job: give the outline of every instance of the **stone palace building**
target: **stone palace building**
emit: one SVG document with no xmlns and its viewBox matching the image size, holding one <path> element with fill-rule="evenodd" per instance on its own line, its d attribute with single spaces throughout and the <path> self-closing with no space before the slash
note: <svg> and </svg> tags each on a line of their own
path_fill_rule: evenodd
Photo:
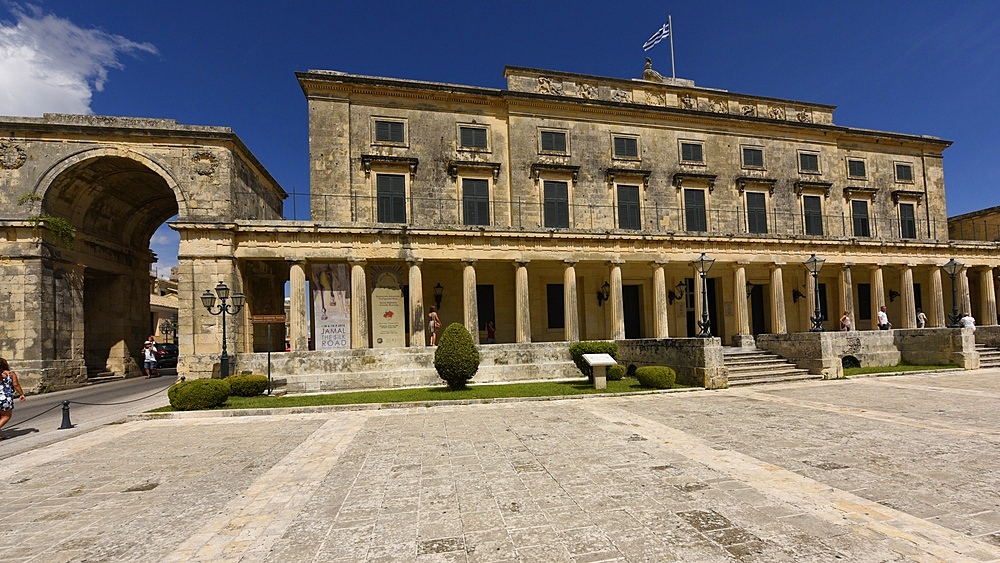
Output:
<svg viewBox="0 0 1000 563">
<path fill-rule="evenodd" d="M 648 61 L 641 79 L 622 79 L 516 67 L 505 68 L 506 90 L 314 70 L 296 74 L 308 102 L 311 218 L 306 222 L 281 219 L 284 191 L 229 129 L 184 126 L 165 120 L 49 115 L 40 119 L 0 118 L 0 278 L 4 282 L 0 350 L 38 385 L 61 386 L 100 372 L 124 373 L 133 368 L 148 324 L 149 239 L 161 222 L 177 214 L 171 226 L 181 234 L 178 276 L 180 375 L 210 376 L 217 367 L 222 340 L 218 318 L 207 313 L 199 297 L 221 281 L 246 295 L 246 307 L 229 318 L 228 348 L 236 369 L 260 371 L 268 326 L 253 319 L 283 313 L 286 288 L 290 296 L 287 324 L 272 325 L 274 343 L 289 339 L 292 351 L 277 364 L 287 373 L 325 373 L 328 380 L 381 370 L 380 383 L 405 385 L 407 369 L 428 371 L 428 310 L 434 305 L 444 325 L 461 322 L 483 344 L 491 321 L 495 326 L 497 370 L 524 355 L 536 366 L 577 340 L 676 339 L 697 336 L 703 317 L 723 345 L 752 346 L 759 336 L 809 332 L 817 308 L 825 331 L 837 331 L 846 310 L 855 330 L 873 330 L 878 309 L 884 305 L 895 330 L 917 328 L 917 309 L 925 311 L 929 327 L 944 327 L 953 309 L 972 312 L 982 325 L 996 325 L 997 242 L 950 239 L 941 153 L 951 144 L 935 137 L 836 126 L 833 106 L 728 92 L 658 75 Z M 77 229 L 71 246 L 59 240 L 59 217 Z M 715 261 L 702 280 L 692 263 L 703 255 Z M 815 280 L 804 264 L 812 255 L 825 261 Z M 941 269 L 952 258 L 962 264 L 953 279 Z"/>
</svg>

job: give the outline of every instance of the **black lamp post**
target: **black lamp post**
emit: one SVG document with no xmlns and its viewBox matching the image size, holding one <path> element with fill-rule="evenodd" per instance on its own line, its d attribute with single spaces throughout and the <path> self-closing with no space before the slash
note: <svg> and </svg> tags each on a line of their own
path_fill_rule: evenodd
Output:
<svg viewBox="0 0 1000 563">
<path fill-rule="evenodd" d="M 433 287 L 434 295 L 434 299 L 436 304 L 436 308 L 440 310 L 441 304 L 443 297 L 443 292 L 444 288 L 439 282 Z"/>
<path fill-rule="evenodd" d="M 223 379 L 229 376 L 229 357 L 227 351 L 226 316 L 238 313 L 244 305 L 245 297 L 243 293 L 233 293 L 230 298 L 230 289 L 221 280 L 215 289 L 216 295 L 214 295 L 207 289 L 201 297 L 201 301 L 211 315 L 222 315 L 222 349 L 220 361 L 220 374 Z M 215 305 L 217 295 L 221 302 L 219 305 Z M 231 304 L 226 302 L 231 300 Z"/>
<path fill-rule="evenodd" d="M 959 321 L 960 317 L 957 305 L 957 296 L 956 277 L 958 273 L 965 265 L 951 258 L 946 264 L 940 267 L 951 277 L 952 290 L 953 312 L 949 316 L 950 324 L 948 324 L 948 328 L 958 328 L 961 326 Z"/>
<path fill-rule="evenodd" d="M 818 277 L 819 272 L 825 263 L 825 259 L 818 258 L 814 253 L 804 264 L 808 271 L 812 273 L 814 280 L 814 297 L 815 307 L 814 316 L 810 318 L 812 325 L 811 332 L 820 332 L 825 331 L 822 324 L 823 320 L 820 303 L 820 299 Z"/>
<path fill-rule="evenodd" d="M 701 330 L 697 336 L 706 338 L 712 336 L 710 331 L 711 323 L 708 310 L 707 274 L 716 260 L 710 258 L 703 252 L 700 257 L 693 262 L 693 264 L 700 275 L 702 283 L 702 320 L 697 323 Z"/>
<path fill-rule="evenodd" d="M 160 326 L 160 330 L 163 334 L 167 343 L 171 343 L 171 334 L 175 334 L 175 326 L 169 319 L 165 319 Z"/>
</svg>

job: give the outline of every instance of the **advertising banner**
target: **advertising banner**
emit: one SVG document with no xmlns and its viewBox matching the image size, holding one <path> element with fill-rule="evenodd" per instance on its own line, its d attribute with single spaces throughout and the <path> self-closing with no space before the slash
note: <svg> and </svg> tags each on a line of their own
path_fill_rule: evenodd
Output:
<svg viewBox="0 0 1000 563">
<path fill-rule="evenodd" d="M 351 347 L 351 332 L 350 281 L 346 264 L 313 264 L 311 284 L 313 297 L 313 325 L 315 329 L 315 350 L 347 349 Z"/>
<path fill-rule="evenodd" d="M 402 266 L 373 266 L 370 271 L 372 278 L 371 305 L 372 319 L 372 344 L 374 348 L 405 347 L 405 325 L 404 320 L 405 314 L 403 293 L 402 288 L 403 270 Z"/>
</svg>

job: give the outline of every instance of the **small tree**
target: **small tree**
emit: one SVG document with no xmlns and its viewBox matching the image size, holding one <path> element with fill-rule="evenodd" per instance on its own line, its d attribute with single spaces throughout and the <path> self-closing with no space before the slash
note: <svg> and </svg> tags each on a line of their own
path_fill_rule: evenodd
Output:
<svg viewBox="0 0 1000 563">
<path fill-rule="evenodd" d="M 458 323 L 453 323 L 444 330 L 435 352 L 434 365 L 440 377 L 447 382 L 448 387 L 453 390 L 464 389 L 478 370 L 480 359 L 479 353 L 468 330 L 462 325 Z"/>
</svg>

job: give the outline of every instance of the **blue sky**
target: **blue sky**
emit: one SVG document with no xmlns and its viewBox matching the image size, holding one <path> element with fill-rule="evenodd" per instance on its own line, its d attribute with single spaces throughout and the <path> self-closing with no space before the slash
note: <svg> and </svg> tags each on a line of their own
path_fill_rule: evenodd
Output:
<svg viewBox="0 0 1000 563">
<path fill-rule="evenodd" d="M 949 216 L 1000 204 L 1000 112 L 994 99 L 1000 87 L 1000 1 L 804 1 L 598 2 L 593 1 L 421 2 L 409 1 L 321 2 L 201 1 L 147 2 L 102 0 L 17 3 L 0 0 L 0 114 L 27 115 L 55 112 L 170 118 L 185 124 L 231 126 L 287 191 L 308 191 L 308 140 L 306 104 L 293 72 L 316 69 L 504 88 L 503 67 L 515 65 L 625 78 L 639 77 L 647 54 L 662 74 L 670 73 L 670 52 L 667 40 L 645 54 L 640 45 L 672 14 L 677 77 L 693 79 L 699 85 L 750 94 L 837 105 L 834 120 L 837 125 L 938 136 L 955 142 L 944 154 Z M 161 274 L 176 263 L 176 235 L 163 227 L 152 242 Z M 286 204 L 286 217 L 308 218 L 307 197 Z"/>
</svg>

